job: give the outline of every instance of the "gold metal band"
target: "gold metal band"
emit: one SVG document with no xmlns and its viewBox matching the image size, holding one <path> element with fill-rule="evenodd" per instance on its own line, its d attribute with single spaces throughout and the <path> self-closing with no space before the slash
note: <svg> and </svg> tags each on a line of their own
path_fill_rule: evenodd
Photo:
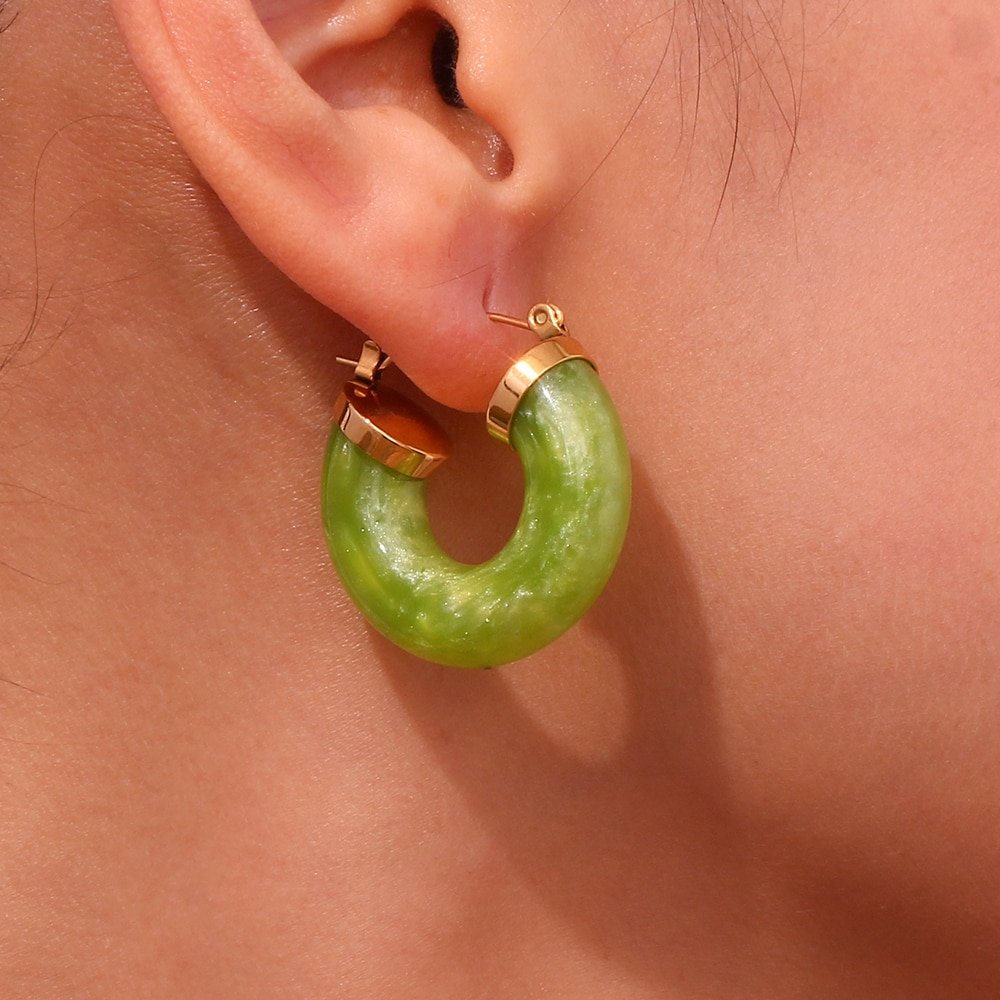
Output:
<svg viewBox="0 0 1000 1000">
<path fill-rule="evenodd" d="M 334 419 L 346 437 L 372 458 L 391 469 L 416 479 L 426 478 L 440 466 L 450 454 L 450 444 L 445 434 L 430 417 L 403 396 L 387 388 L 375 388 L 357 381 L 350 381 L 345 386 L 335 406 Z"/>
<path fill-rule="evenodd" d="M 566 334 L 558 334 L 543 340 L 524 354 L 509 368 L 494 392 L 489 404 L 486 415 L 487 428 L 490 435 L 509 444 L 510 425 L 523 395 L 541 376 L 562 362 L 577 358 L 584 360 L 596 369 L 596 365 L 578 341 Z"/>
<path fill-rule="evenodd" d="M 354 366 L 354 378 L 345 385 L 335 407 L 334 419 L 346 437 L 378 462 L 398 472 L 417 479 L 427 478 L 450 455 L 450 444 L 445 434 L 431 418 L 402 395 L 379 386 L 379 378 L 392 361 L 374 341 L 366 341 L 359 362 L 338 358 L 340 362 Z M 541 303 L 531 308 L 525 320 L 496 313 L 487 313 L 491 321 L 512 325 L 536 333 L 541 340 L 512 364 L 493 393 L 486 413 L 487 429 L 491 436 L 509 444 L 510 425 L 525 392 L 549 370 L 568 360 L 582 359 L 596 369 L 596 364 L 579 342 L 567 334 L 562 312 L 553 304 Z"/>
</svg>

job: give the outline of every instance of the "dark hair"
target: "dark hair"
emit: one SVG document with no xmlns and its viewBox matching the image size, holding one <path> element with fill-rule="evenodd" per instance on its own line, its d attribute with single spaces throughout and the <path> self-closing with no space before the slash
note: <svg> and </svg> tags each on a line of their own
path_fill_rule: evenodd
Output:
<svg viewBox="0 0 1000 1000">
<path fill-rule="evenodd" d="M 11 27 L 17 19 L 19 12 L 15 12 L 7 16 L 7 9 L 9 0 L 0 0 L 0 33 L 2 33 Z"/>
</svg>

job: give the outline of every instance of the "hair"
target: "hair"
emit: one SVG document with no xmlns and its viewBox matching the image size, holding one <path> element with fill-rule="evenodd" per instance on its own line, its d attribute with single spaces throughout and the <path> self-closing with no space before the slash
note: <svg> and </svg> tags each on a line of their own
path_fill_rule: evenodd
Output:
<svg viewBox="0 0 1000 1000">
<path fill-rule="evenodd" d="M 17 19 L 19 13 L 18 11 L 8 15 L 7 9 L 9 5 L 8 0 L 0 0 L 0 34 L 9 29 Z"/>
<path fill-rule="evenodd" d="M 9 5 L 8 0 L 0 0 L 0 36 L 11 27 L 17 19 L 19 12 L 9 13 L 8 9 Z M 0 355 L 0 374 L 9 363 L 11 359 L 9 349 Z M 1 350 L 4 345 L 0 345 Z"/>
</svg>

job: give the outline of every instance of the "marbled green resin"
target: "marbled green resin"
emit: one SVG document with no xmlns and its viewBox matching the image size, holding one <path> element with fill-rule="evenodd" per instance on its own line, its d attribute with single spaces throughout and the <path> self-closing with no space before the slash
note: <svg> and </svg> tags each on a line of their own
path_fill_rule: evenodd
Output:
<svg viewBox="0 0 1000 1000">
<path fill-rule="evenodd" d="M 580 618 L 602 590 L 618 558 L 629 516 L 631 476 L 627 449 L 615 409 L 595 371 L 584 361 L 574 358 L 547 371 L 525 394 L 512 422 L 510 441 L 524 463 L 525 503 L 512 538 L 494 558 L 477 565 L 460 564 L 445 554 L 435 541 L 427 519 L 424 482 L 391 471 L 364 454 L 335 427 L 328 446 L 324 474 L 323 517 L 333 560 L 350 594 L 375 627 L 390 640 L 421 658 L 456 667 L 487 667 L 523 658 L 554 640 Z"/>
</svg>

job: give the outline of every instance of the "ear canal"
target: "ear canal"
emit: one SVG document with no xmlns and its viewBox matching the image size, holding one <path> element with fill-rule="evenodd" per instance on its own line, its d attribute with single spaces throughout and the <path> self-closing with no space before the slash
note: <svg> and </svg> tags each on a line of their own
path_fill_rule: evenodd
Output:
<svg viewBox="0 0 1000 1000">
<path fill-rule="evenodd" d="M 466 108 L 467 106 L 459 90 L 457 80 L 457 70 L 459 50 L 459 41 L 457 33 L 450 23 L 444 22 L 437 31 L 431 51 L 431 62 L 432 74 L 436 88 L 443 101 L 451 107 Z"/>
<path fill-rule="evenodd" d="M 303 80 L 332 107 L 342 110 L 361 107 L 393 106 L 406 109 L 426 120 L 463 153 L 485 178 L 497 179 L 508 177 L 514 166 L 508 145 L 495 129 L 466 104 L 458 85 L 459 36 L 451 24 L 427 9 L 408 12 L 380 37 L 354 41 L 326 23 L 318 26 L 312 17 L 303 16 L 302 4 L 290 2 L 286 5 L 256 3 L 264 27 Z M 349 22 L 341 31 L 353 30 Z"/>
</svg>

